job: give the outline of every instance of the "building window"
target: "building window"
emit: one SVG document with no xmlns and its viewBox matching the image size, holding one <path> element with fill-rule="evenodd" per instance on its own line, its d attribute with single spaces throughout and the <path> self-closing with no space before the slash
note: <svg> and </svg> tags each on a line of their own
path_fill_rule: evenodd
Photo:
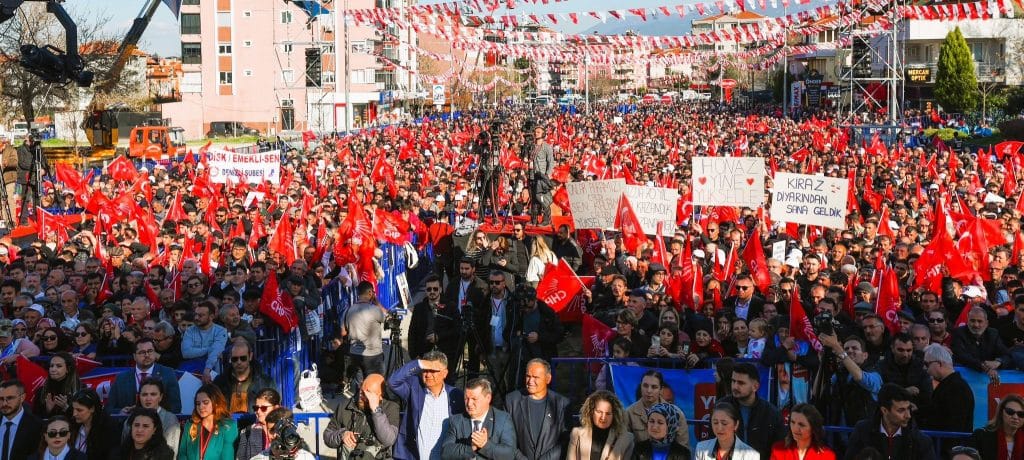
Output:
<svg viewBox="0 0 1024 460">
<path fill-rule="evenodd" d="M 243 71 L 243 75 L 247 77 L 251 77 L 253 75 L 253 71 L 250 69 L 246 69 Z"/>
<path fill-rule="evenodd" d="M 281 23 L 284 24 L 288 24 L 292 22 L 292 12 L 288 11 L 282 11 L 281 14 Z"/>
<path fill-rule="evenodd" d="M 370 42 L 363 40 L 359 40 L 351 42 L 352 53 L 369 53 L 371 48 Z"/>
<path fill-rule="evenodd" d="M 243 46 L 246 47 L 251 47 L 252 45 L 252 41 L 250 40 L 247 40 L 243 41 Z"/>
<path fill-rule="evenodd" d="M 974 62 L 983 62 L 985 55 L 985 48 L 984 43 L 970 43 L 969 45 L 973 58 Z"/>
<path fill-rule="evenodd" d="M 182 64 L 201 64 L 202 62 L 201 44 L 197 43 L 182 43 Z"/>
<path fill-rule="evenodd" d="M 186 35 L 201 34 L 200 18 L 200 14 L 191 14 L 185 13 L 181 15 L 181 34 Z"/>
<path fill-rule="evenodd" d="M 182 77 L 181 88 L 182 93 L 202 93 L 202 81 L 200 72 L 185 72 Z"/>
<path fill-rule="evenodd" d="M 335 83 L 335 76 L 334 72 L 326 71 L 328 72 L 322 72 L 322 83 L 325 84 L 330 84 Z"/>
<path fill-rule="evenodd" d="M 283 51 L 285 54 L 289 54 L 293 52 L 293 44 L 291 43 L 285 43 L 281 46 L 283 46 Z"/>
<path fill-rule="evenodd" d="M 290 69 L 283 69 L 281 75 L 282 75 L 282 79 L 284 83 L 290 83 L 294 82 L 294 70 Z"/>
<path fill-rule="evenodd" d="M 218 54 L 221 55 L 228 55 L 232 54 L 232 44 L 230 43 L 219 43 L 218 46 Z"/>
<path fill-rule="evenodd" d="M 216 16 L 217 26 L 226 27 L 230 27 L 232 23 L 231 12 L 218 12 Z"/>
<path fill-rule="evenodd" d="M 331 54 L 335 53 L 335 49 L 334 44 L 326 44 L 321 47 L 321 52 L 324 54 Z"/>
<path fill-rule="evenodd" d="M 247 10 L 243 12 L 243 16 L 247 18 L 252 16 L 252 11 Z"/>
<path fill-rule="evenodd" d="M 233 80 L 233 76 L 232 72 L 219 72 L 219 83 L 227 85 L 228 84 L 232 84 Z"/>
<path fill-rule="evenodd" d="M 181 4 L 184 5 L 200 5 L 200 0 L 183 0 Z"/>
</svg>

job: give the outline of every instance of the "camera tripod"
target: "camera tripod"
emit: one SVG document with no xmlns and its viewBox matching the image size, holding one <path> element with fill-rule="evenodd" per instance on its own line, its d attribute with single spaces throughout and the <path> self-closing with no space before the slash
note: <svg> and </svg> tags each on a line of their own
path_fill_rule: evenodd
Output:
<svg viewBox="0 0 1024 460">
<path fill-rule="evenodd" d="M 482 373 L 477 369 L 477 376 L 486 375 L 495 386 L 495 394 L 504 395 L 502 383 L 498 381 L 494 368 L 487 354 L 480 347 L 481 342 L 480 331 L 474 326 L 475 321 L 473 317 L 475 312 L 470 307 L 462 311 L 462 328 L 461 339 L 462 345 L 456 358 L 457 367 L 453 381 L 457 382 L 461 381 L 461 387 L 465 388 L 470 376 L 468 366 L 471 356 L 475 352 L 479 360 L 479 364 L 486 370 Z"/>
<path fill-rule="evenodd" d="M 402 332 L 400 323 L 401 319 L 393 312 L 385 322 L 389 325 L 390 335 L 390 346 L 384 362 L 385 375 L 391 375 L 405 364 L 404 356 L 400 345 Z M 395 315 L 392 319 L 390 316 Z"/>
<path fill-rule="evenodd" d="M 28 216 L 30 212 L 34 217 L 36 213 L 35 207 L 40 206 L 40 197 L 39 186 L 41 177 L 40 170 L 46 167 L 43 161 L 42 148 L 40 137 L 34 135 L 32 147 L 32 166 L 27 180 L 22 189 L 20 210 L 18 216 L 18 225 L 25 225 L 28 221 Z M 33 205 L 30 209 L 28 203 L 30 197 L 32 201 Z"/>
</svg>

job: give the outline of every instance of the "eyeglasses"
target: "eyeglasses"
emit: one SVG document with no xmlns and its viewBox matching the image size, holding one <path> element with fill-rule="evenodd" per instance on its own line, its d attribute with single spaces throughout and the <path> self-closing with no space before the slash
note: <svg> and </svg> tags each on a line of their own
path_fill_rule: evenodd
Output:
<svg viewBox="0 0 1024 460">
<path fill-rule="evenodd" d="M 57 336 L 53 335 L 44 335 L 43 338 L 44 341 L 48 342 L 52 341 L 56 341 L 58 338 Z"/>
<path fill-rule="evenodd" d="M 90 335 L 86 332 L 80 332 L 75 335 L 78 337 L 86 337 Z"/>
<path fill-rule="evenodd" d="M 242 356 L 234 356 L 230 357 L 230 361 L 233 363 L 238 362 L 246 362 L 250 359 L 249 358 L 246 354 Z"/>
<path fill-rule="evenodd" d="M 1016 411 L 1008 407 L 1005 407 L 1003 411 L 1006 415 L 1011 416 L 1016 416 L 1020 418 L 1024 418 L 1024 410 L 1020 411 Z"/>
<path fill-rule="evenodd" d="M 58 430 L 60 431 L 55 430 L 47 431 L 46 434 L 47 437 L 52 439 L 53 438 L 64 437 L 69 436 L 70 432 L 69 430 L 65 429 L 63 430 Z"/>
<path fill-rule="evenodd" d="M 427 292 L 438 292 L 440 291 L 440 287 L 426 287 L 425 290 Z"/>
<path fill-rule="evenodd" d="M 938 324 L 945 322 L 945 319 L 943 318 L 929 318 L 929 323 Z"/>
<path fill-rule="evenodd" d="M 975 458 L 980 458 L 980 454 L 978 450 L 972 447 L 964 446 L 957 446 L 952 448 L 950 452 L 953 456 L 961 454 L 971 456 Z"/>
<path fill-rule="evenodd" d="M 735 287 L 739 290 L 744 291 L 752 288 L 752 286 L 745 286 L 739 285 Z"/>
<path fill-rule="evenodd" d="M 489 280 L 489 284 L 492 285 L 500 285 L 504 283 L 504 280 Z"/>
<path fill-rule="evenodd" d="M 525 229 L 521 228 L 514 228 L 514 231 L 517 232 L 521 232 Z"/>
<path fill-rule="evenodd" d="M 266 405 L 256 405 L 254 407 L 257 412 L 266 412 L 270 410 L 272 406 Z"/>
</svg>

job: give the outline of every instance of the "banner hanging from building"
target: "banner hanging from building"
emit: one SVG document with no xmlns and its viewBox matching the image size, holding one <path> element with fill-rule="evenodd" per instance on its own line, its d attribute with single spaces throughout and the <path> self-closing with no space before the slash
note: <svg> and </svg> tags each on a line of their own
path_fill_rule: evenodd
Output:
<svg viewBox="0 0 1024 460">
<path fill-rule="evenodd" d="M 280 180 L 281 155 L 279 150 L 254 153 L 243 153 L 214 148 L 210 148 L 207 152 L 207 161 L 211 183 L 239 183 L 243 182 L 254 184 L 265 182 L 277 184 Z"/>
</svg>

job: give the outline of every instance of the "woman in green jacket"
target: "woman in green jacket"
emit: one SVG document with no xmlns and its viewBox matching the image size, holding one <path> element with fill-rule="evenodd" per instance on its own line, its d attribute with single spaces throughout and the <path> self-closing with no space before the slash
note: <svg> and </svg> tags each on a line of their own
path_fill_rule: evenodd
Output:
<svg viewBox="0 0 1024 460">
<path fill-rule="evenodd" d="M 236 423 L 232 418 L 225 398 L 216 385 L 206 384 L 199 388 L 194 399 L 194 407 L 191 419 L 186 422 L 182 433 L 179 450 L 178 460 L 234 460 L 235 454 L 235 444 L 238 437 L 238 431 Z"/>
</svg>

